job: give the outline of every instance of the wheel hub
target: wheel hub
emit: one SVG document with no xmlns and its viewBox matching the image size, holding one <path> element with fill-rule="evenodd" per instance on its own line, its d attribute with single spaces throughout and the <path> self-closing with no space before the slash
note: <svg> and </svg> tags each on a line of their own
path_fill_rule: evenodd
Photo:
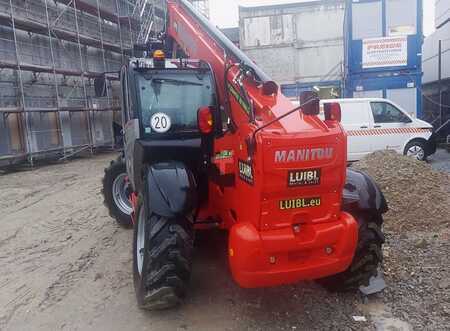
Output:
<svg viewBox="0 0 450 331">
<path fill-rule="evenodd" d="M 417 146 L 412 146 L 408 149 L 407 154 L 407 156 L 413 157 L 417 159 L 418 160 L 423 160 L 425 156 L 425 152 L 422 147 L 415 145 Z"/>
<path fill-rule="evenodd" d="M 114 180 L 112 188 L 113 190 L 113 198 L 115 203 L 119 210 L 125 214 L 130 215 L 133 211 L 131 203 L 129 200 L 129 183 L 128 178 L 126 173 L 121 174 Z"/>
</svg>

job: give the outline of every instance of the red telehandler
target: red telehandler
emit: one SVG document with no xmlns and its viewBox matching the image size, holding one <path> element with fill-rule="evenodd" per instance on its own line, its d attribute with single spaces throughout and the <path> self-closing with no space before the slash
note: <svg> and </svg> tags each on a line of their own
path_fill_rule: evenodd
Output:
<svg viewBox="0 0 450 331">
<path fill-rule="evenodd" d="M 365 174 L 346 168 L 346 136 L 340 123 L 340 108 L 338 104 L 328 104 L 325 108 L 325 121 L 319 120 L 319 100 L 312 94 L 297 109 L 281 94 L 279 86 L 274 82 L 186 0 L 167 0 L 167 26 L 164 42 L 183 52 L 186 58 L 166 59 L 162 51 L 154 52 L 153 58 L 134 58 L 121 70 L 122 106 L 125 145 L 123 158 L 116 161 L 106 171 L 104 182 L 105 200 L 112 214 L 122 224 L 134 225 L 133 256 L 134 283 L 139 307 L 146 309 L 158 309 L 170 307 L 180 302 L 185 295 L 191 273 L 194 236 L 196 230 L 215 227 L 229 231 L 228 256 L 232 276 L 239 285 L 246 288 L 266 287 L 314 279 L 330 290 L 344 291 L 357 289 L 375 275 L 382 260 L 382 215 L 388 209 L 383 195 L 374 181 Z"/>
</svg>

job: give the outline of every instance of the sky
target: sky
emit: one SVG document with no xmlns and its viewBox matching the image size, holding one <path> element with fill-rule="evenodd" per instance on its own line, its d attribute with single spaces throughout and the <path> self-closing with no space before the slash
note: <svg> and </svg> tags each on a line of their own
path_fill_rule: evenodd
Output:
<svg viewBox="0 0 450 331">
<path fill-rule="evenodd" d="M 212 22 L 221 28 L 230 27 L 234 27 L 238 26 L 238 5 L 247 6 L 287 3 L 302 2 L 302 0 L 210 0 L 210 13 Z M 424 12 L 424 34 L 427 36 L 434 31 L 434 6 L 435 0 L 423 0 Z"/>
</svg>

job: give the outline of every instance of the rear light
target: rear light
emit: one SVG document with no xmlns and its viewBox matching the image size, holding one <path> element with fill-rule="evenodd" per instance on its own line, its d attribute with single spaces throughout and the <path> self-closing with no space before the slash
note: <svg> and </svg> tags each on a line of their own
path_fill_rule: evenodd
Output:
<svg viewBox="0 0 450 331">
<path fill-rule="evenodd" d="M 341 120 L 341 108 L 339 103 L 327 103 L 325 104 L 324 105 L 324 109 L 325 121 L 331 121 L 340 122 Z"/>
<path fill-rule="evenodd" d="M 197 117 L 199 130 L 203 134 L 210 134 L 213 130 L 214 124 L 213 115 L 211 107 L 201 107 L 198 111 Z"/>
</svg>

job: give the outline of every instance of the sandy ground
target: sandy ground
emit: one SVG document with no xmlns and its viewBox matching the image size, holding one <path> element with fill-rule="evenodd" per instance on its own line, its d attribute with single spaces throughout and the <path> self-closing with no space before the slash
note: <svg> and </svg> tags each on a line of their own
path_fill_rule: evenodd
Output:
<svg viewBox="0 0 450 331">
<path fill-rule="evenodd" d="M 184 305 L 176 309 L 159 312 L 140 311 L 136 306 L 131 274 L 131 245 L 132 231 L 119 228 L 109 216 L 102 202 L 100 183 L 104 168 L 115 155 L 107 154 L 56 165 L 45 166 L 31 171 L 22 171 L 0 175 L 0 330 L 376 330 L 411 330 L 415 328 L 443 330 L 449 325 L 449 318 L 445 313 L 450 303 L 439 303 L 445 311 L 433 316 L 430 306 L 419 311 L 419 316 L 412 316 L 408 312 L 417 312 L 406 298 L 409 290 L 391 283 L 389 292 L 365 299 L 359 294 L 330 294 L 312 282 L 269 289 L 245 290 L 236 286 L 231 279 L 226 264 L 226 242 L 223 234 L 213 233 L 202 236 L 204 240 L 197 244 L 189 296 Z M 368 322 L 355 322 L 351 316 L 365 316 Z M 448 282 L 440 284 L 442 291 L 447 291 Z M 397 282 L 394 276 L 388 276 L 387 282 Z M 424 311 L 430 315 L 424 320 L 420 315 Z M 396 245 L 388 245 L 391 254 Z M 398 281 L 409 284 L 410 278 Z M 442 243 L 448 242 L 447 236 Z"/>
<path fill-rule="evenodd" d="M 428 163 L 435 169 L 441 171 L 450 173 L 450 150 L 448 151 L 445 149 L 438 149 L 435 154 L 429 157 L 428 159 Z"/>
</svg>

